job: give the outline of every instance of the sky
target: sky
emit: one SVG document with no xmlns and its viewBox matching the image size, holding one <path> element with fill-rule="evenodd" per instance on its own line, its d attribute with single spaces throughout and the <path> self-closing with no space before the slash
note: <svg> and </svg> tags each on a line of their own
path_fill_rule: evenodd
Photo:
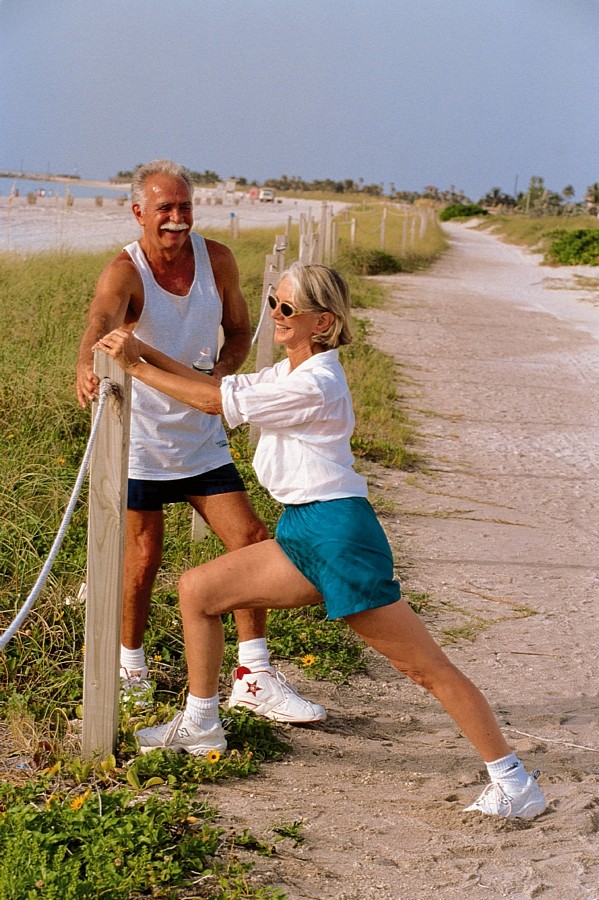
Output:
<svg viewBox="0 0 599 900">
<path fill-rule="evenodd" d="M 0 169 L 66 174 L 102 180 L 156 157 L 170 157 L 192 169 L 259 182 L 285 175 L 311 180 L 328 178 L 419 191 L 428 185 L 462 190 L 474 201 L 496 186 L 508 194 L 527 189 L 531 177 L 542 177 L 549 189 L 559 192 L 571 184 L 580 200 L 588 185 L 599 181 L 599 0 L 169 0 L 0 0 Z"/>
</svg>

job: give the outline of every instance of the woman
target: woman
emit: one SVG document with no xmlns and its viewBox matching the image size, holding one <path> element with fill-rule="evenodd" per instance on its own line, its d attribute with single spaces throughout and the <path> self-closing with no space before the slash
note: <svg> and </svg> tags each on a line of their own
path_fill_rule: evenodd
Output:
<svg viewBox="0 0 599 900">
<path fill-rule="evenodd" d="M 366 480 L 354 471 L 350 443 L 354 422 L 351 399 L 337 348 L 351 341 L 349 289 L 343 277 L 328 267 L 294 263 L 282 276 L 276 292 L 269 296 L 276 342 L 286 349 L 287 359 L 255 374 L 226 376 L 220 381 L 193 371 L 137 340 L 122 328 L 109 334 L 95 345 L 115 358 L 123 369 L 146 384 L 208 414 L 223 414 L 230 427 L 249 422 L 262 429 L 253 464 L 261 482 L 285 507 L 274 539 L 237 550 L 183 573 L 179 585 L 189 679 L 189 693 L 185 709 L 169 723 L 137 732 L 141 752 L 163 746 L 200 755 L 227 746 L 218 715 L 218 684 L 224 645 L 222 613 L 247 608 L 292 608 L 324 602 L 329 618 L 343 617 L 357 634 L 388 659 L 395 668 L 434 694 L 484 759 L 492 782 L 468 809 L 509 818 L 530 818 L 543 812 L 547 803 L 536 781 L 538 771 L 530 776 L 504 739 L 488 703 L 477 688 L 449 660 L 399 593 L 389 543 L 367 499 Z M 260 677 L 239 668 L 236 677 L 245 679 L 247 694 L 260 695 Z"/>
</svg>

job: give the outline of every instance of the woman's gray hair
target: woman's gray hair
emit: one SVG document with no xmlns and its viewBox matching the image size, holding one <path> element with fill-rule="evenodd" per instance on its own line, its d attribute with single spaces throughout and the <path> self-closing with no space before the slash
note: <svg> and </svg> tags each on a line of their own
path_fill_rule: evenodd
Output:
<svg viewBox="0 0 599 900">
<path fill-rule="evenodd" d="M 281 275 L 281 281 L 286 278 L 290 281 L 292 290 L 292 303 L 299 312 L 318 312 L 327 311 L 333 314 L 334 320 L 327 330 L 312 337 L 313 342 L 321 344 L 327 349 L 333 349 L 350 343 L 353 338 L 351 326 L 350 299 L 350 290 L 345 278 L 337 271 L 326 266 L 317 264 L 305 265 L 295 261 Z"/>
<path fill-rule="evenodd" d="M 134 173 L 131 184 L 131 198 L 132 204 L 138 204 L 143 212 L 145 205 L 145 185 L 150 177 L 156 175 L 164 175 L 181 179 L 188 185 L 191 197 L 193 198 L 194 188 L 194 182 L 190 171 L 185 167 L 169 159 L 159 159 L 147 163 L 138 167 Z"/>
</svg>

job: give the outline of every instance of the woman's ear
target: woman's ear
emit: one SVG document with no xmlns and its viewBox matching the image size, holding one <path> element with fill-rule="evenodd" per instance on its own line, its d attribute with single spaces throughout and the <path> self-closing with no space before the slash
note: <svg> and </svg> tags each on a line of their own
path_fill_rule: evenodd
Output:
<svg viewBox="0 0 599 900">
<path fill-rule="evenodd" d="M 328 330 L 334 321 L 334 316 L 330 311 L 326 311 L 319 314 L 315 327 L 315 333 L 322 333 Z"/>
</svg>

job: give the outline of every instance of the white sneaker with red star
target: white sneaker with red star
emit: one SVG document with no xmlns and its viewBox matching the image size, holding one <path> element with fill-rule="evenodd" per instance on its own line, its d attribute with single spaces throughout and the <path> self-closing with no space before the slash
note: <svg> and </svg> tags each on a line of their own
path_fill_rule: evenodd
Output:
<svg viewBox="0 0 599 900">
<path fill-rule="evenodd" d="M 250 709 L 256 714 L 275 721 L 299 724 L 319 722 L 326 720 L 326 710 L 318 704 L 305 699 L 297 691 L 287 680 L 284 674 L 270 667 L 260 671 L 250 671 L 246 666 L 240 666 L 232 672 L 233 689 L 227 707 L 240 707 Z"/>
</svg>

